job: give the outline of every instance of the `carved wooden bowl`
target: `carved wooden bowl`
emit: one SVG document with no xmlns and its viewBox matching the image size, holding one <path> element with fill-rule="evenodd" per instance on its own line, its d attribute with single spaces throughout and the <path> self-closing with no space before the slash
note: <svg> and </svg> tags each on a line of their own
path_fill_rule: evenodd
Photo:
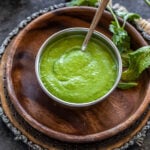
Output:
<svg viewBox="0 0 150 150">
<path fill-rule="evenodd" d="M 144 112 L 148 106 L 149 103 L 150 91 L 149 85 L 150 81 L 150 72 L 147 70 L 141 75 L 138 86 L 129 90 L 121 90 L 117 89 L 104 101 L 86 109 L 73 109 L 65 108 L 52 101 L 41 89 L 37 81 L 35 73 L 35 58 L 40 47 L 47 38 L 54 33 L 65 28 L 76 27 L 89 27 L 91 21 L 95 12 L 95 8 L 85 7 L 76 7 L 72 8 L 64 8 L 53 11 L 39 17 L 27 25 L 15 38 L 8 48 L 2 61 L 6 68 L 6 86 L 10 99 L 18 112 L 31 126 L 50 137 L 63 141 L 81 143 L 97 141 L 111 137 L 119 133 L 132 125 Z M 126 24 L 126 29 L 131 37 L 131 44 L 133 49 L 136 49 L 147 44 L 142 37 L 130 24 Z M 112 16 L 108 12 L 104 12 L 103 16 L 98 25 L 96 30 L 101 32 L 110 38 L 111 38 L 111 34 L 109 31 L 109 25 L 112 20 Z"/>
</svg>

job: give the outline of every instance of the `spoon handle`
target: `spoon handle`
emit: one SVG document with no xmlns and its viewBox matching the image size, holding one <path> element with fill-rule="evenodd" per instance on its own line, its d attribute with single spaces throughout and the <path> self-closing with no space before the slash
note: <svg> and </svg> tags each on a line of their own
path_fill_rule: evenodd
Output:
<svg viewBox="0 0 150 150">
<path fill-rule="evenodd" d="M 85 51 L 86 48 L 92 34 L 94 30 L 97 25 L 97 24 L 101 17 L 103 12 L 106 7 L 108 2 L 110 1 L 108 0 L 102 0 L 102 1 L 98 8 L 94 17 L 92 21 L 92 23 L 85 38 L 81 48 L 82 51 Z"/>
</svg>

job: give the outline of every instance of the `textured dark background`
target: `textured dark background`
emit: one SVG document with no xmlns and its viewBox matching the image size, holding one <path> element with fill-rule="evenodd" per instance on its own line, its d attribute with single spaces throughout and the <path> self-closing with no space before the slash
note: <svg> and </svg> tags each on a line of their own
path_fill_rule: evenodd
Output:
<svg viewBox="0 0 150 150">
<path fill-rule="evenodd" d="M 0 0 L 0 46 L 2 42 L 6 37 L 11 30 L 15 27 L 16 27 L 19 22 L 24 19 L 32 13 L 39 10 L 40 9 L 47 7 L 51 5 L 56 4 L 63 2 L 65 2 L 65 0 Z M 20 142 L 14 141 L 12 133 L 9 131 L 0 118 L 0 150 L 27 150 L 31 149 L 27 147 L 27 146 Z M 150 18 L 150 8 L 149 6 L 145 4 L 144 0 L 113 0 L 113 3 L 119 3 L 125 6 L 130 11 L 138 13 L 144 18 Z M 150 150 L 150 131 L 149 131 L 144 141 L 143 150 Z M 131 147 L 127 150 L 140 150 L 143 148 L 138 148 L 136 145 Z"/>
</svg>

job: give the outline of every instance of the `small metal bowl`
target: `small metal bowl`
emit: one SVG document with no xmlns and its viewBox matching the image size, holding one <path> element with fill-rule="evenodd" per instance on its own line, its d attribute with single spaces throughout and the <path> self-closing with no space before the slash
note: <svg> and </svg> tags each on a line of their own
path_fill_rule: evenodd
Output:
<svg viewBox="0 0 150 150">
<path fill-rule="evenodd" d="M 66 106 L 75 108 L 84 107 L 90 106 L 95 104 L 103 100 L 109 95 L 111 94 L 118 84 L 118 83 L 120 80 L 122 72 L 122 62 L 120 54 L 118 50 L 111 40 L 104 35 L 96 31 L 93 33 L 92 37 L 102 41 L 105 45 L 106 44 L 108 48 L 109 46 L 110 52 L 111 50 L 117 62 L 117 76 L 114 84 L 112 87 L 106 94 L 99 98 L 93 101 L 85 103 L 74 103 L 68 102 L 55 96 L 50 92 L 47 89 L 44 85 L 40 77 L 39 63 L 40 61 L 41 56 L 47 45 L 66 36 L 71 35 L 86 35 L 88 30 L 87 28 L 81 28 L 78 27 L 74 28 L 68 28 L 60 31 L 54 34 L 47 39 L 44 43 L 39 50 L 39 51 L 36 57 L 35 66 L 35 70 L 38 81 L 41 87 L 46 94 L 52 99 L 57 102 Z"/>
</svg>

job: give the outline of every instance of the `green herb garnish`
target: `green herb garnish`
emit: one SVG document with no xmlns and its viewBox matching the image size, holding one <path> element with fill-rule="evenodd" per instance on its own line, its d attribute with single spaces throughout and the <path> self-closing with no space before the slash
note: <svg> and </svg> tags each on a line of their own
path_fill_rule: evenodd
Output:
<svg viewBox="0 0 150 150">
<path fill-rule="evenodd" d="M 127 32 L 124 28 L 125 27 L 125 23 L 128 21 L 135 21 L 133 20 L 138 19 L 141 17 L 138 14 L 125 12 L 117 11 L 114 12 L 110 6 L 107 7 L 109 11 L 110 11 L 114 18 L 114 21 L 112 21 L 109 28 L 112 33 L 113 33 L 112 40 L 119 50 L 121 54 L 125 52 L 125 53 L 129 51 L 130 51 L 130 38 Z M 119 16 L 123 18 L 123 24 L 122 27 L 119 23 L 117 16 Z"/>
<path fill-rule="evenodd" d="M 118 11 L 113 11 L 113 10 L 108 4 L 107 8 L 111 13 L 114 19 L 114 21 L 112 21 L 109 27 L 109 29 L 112 33 L 112 40 L 119 50 L 122 58 L 123 66 L 124 67 L 126 67 L 126 69 L 127 70 L 123 71 L 121 80 L 118 86 L 121 89 L 126 89 L 137 86 L 138 85 L 136 82 L 140 75 L 144 70 L 150 66 L 150 46 L 146 46 L 138 49 L 135 51 L 131 50 L 130 43 L 130 37 L 125 29 L 125 25 L 127 21 L 133 21 L 140 18 L 140 15 L 133 13 Z M 92 6 L 96 6 L 98 2 L 98 0 L 73 0 L 70 2 L 70 6 L 76 6 L 85 5 Z M 122 18 L 123 20 L 123 24 L 121 25 L 118 20 L 118 16 Z M 150 0 L 144 0 L 149 4 L 150 4 L 149 1 Z"/>
<path fill-rule="evenodd" d="M 145 0 L 145 2 L 148 3 L 146 4 L 150 6 L 150 0 Z"/>
<path fill-rule="evenodd" d="M 109 28 L 112 33 L 113 33 L 112 40 L 117 47 L 119 49 L 120 53 L 126 52 L 130 50 L 130 37 L 129 37 L 127 32 L 125 31 L 123 27 L 118 26 L 116 22 L 114 21 L 112 21 L 110 26 Z"/>
<path fill-rule="evenodd" d="M 134 82 L 119 82 L 118 87 L 119 88 L 124 90 L 134 87 L 138 85 L 138 83 Z"/>
<path fill-rule="evenodd" d="M 134 81 L 139 78 L 140 74 L 147 68 L 150 66 L 150 46 L 144 46 L 146 47 L 139 48 L 139 49 L 128 54 L 129 56 L 129 66 L 127 70 L 122 73 L 122 80 L 127 81 Z"/>
<path fill-rule="evenodd" d="M 99 0 L 73 0 L 67 5 L 70 6 L 83 6 L 81 5 L 86 6 L 95 6 L 98 1 Z"/>
<path fill-rule="evenodd" d="M 128 21 L 134 21 L 135 19 L 139 19 L 140 17 L 140 15 L 135 13 L 126 12 L 120 11 L 115 11 L 115 14 L 120 17 L 123 18 L 124 22 L 123 23 L 122 29 L 123 28 L 125 27 L 125 23 Z"/>
</svg>

